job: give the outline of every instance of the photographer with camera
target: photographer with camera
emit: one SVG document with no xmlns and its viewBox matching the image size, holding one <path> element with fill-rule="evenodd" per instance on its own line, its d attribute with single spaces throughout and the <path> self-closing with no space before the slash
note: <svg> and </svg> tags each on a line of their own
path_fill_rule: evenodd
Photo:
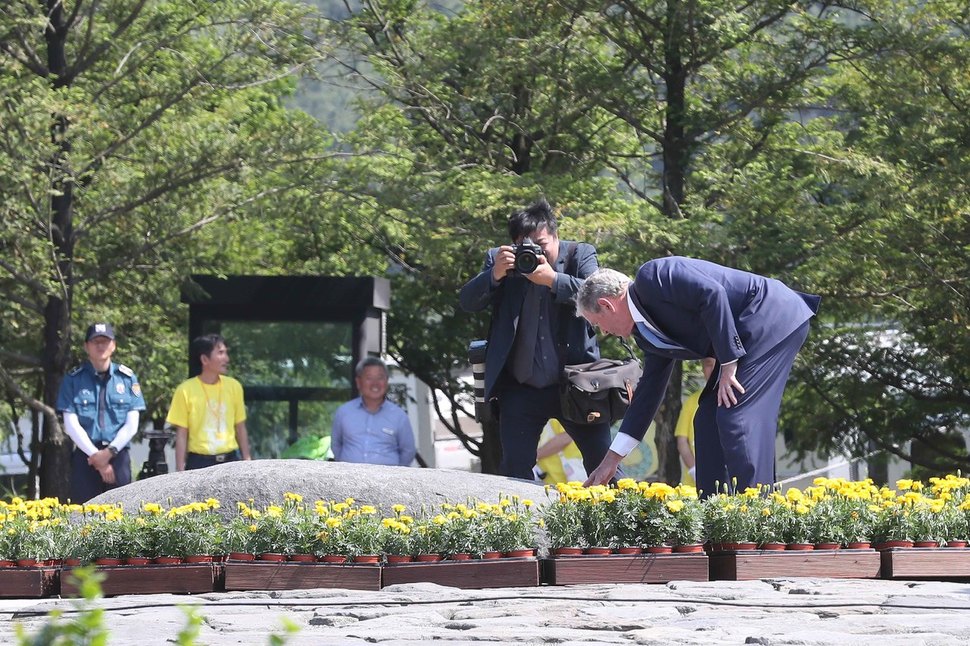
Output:
<svg viewBox="0 0 970 646">
<path fill-rule="evenodd" d="M 573 300 L 583 280 L 598 268 L 595 248 L 588 244 L 559 240 L 557 222 L 550 206 L 544 199 L 513 215 L 509 219 L 509 236 L 514 244 L 488 249 L 482 271 L 462 287 L 459 298 L 462 309 L 469 312 L 478 312 L 492 307 L 492 318 L 485 360 L 484 401 L 497 399 L 499 404 L 499 430 L 503 456 L 500 469 L 503 475 L 532 480 L 539 438 L 545 423 L 552 418 L 561 419 L 559 388 L 564 365 L 595 361 L 601 357 L 594 331 L 583 319 L 577 317 Z M 564 428 L 580 449 L 587 471 L 594 469 L 607 454 L 611 440 L 609 423 L 576 424 L 566 421 Z"/>
</svg>

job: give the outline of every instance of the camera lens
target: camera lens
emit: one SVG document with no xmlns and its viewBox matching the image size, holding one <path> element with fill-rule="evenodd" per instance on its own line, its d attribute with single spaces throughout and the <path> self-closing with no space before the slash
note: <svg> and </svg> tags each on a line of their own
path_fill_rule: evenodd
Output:
<svg viewBox="0 0 970 646">
<path fill-rule="evenodd" d="M 531 249 L 526 248 L 518 251 L 515 257 L 515 267 L 517 271 L 523 274 L 529 274 L 535 271 L 539 264 L 538 255 Z"/>
</svg>

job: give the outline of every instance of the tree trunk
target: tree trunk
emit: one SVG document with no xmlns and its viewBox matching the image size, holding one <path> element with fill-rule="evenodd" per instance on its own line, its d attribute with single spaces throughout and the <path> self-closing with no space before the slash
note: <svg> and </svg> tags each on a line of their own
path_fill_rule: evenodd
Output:
<svg viewBox="0 0 970 646">
<path fill-rule="evenodd" d="M 69 122 L 66 116 L 55 113 L 52 117 L 51 135 L 56 151 L 51 161 L 51 237 L 56 255 L 59 275 L 54 277 L 54 284 L 59 285 L 58 292 L 49 296 L 44 313 L 43 348 L 41 352 L 44 384 L 42 402 L 54 408 L 61 381 L 68 366 L 73 282 L 74 235 L 73 230 L 73 180 L 69 166 L 71 147 L 69 136 Z M 43 425 L 43 449 L 40 467 L 41 495 L 66 499 L 69 494 L 70 462 L 70 443 L 55 417 L 45 415 Z M 65 44 L 68 33 L 61 0 L 47 0 L 49 21 L 45 34 L 50 82 L 59 87 L 66 85 L 67 66 Z"/>
<path fill-rule="evenodd" d="M 682 476 L 679 456 L 674 435 L 677 421 L 682 407 L 681 403 L 682 395 L 682 363 L 676 362 L 665 395 L 655 419 L 656 424 L 657 474 L 658 479 L 671 485 L 678 485 Z"/>
<path fill-rule="evenodd" d="M 681 3 L 670 1 L 667 6 L 670 34 L 665 43 L 665 63 L 667 72 L 665 79 L 667 99 L 665 107 L 664 139 L 662 149 L 663 166 L 662 181 L 664 215 L 671 219 L 679 219 L 683 217 L 680 205 L 684 200 L 687 168 L 689 159 L 689 150 L 685 126 L 686 104 L 685 100 L 687 75 L 682 60 L 683 33 L 680 29 L 684 16 L 680 15 Z M 682 365 L 676 361 L 663 401 L 656 417 L 657 478 L 673 486 L 679 483 L 681 476 L 680 462 L 674 432 L 681 409 L 682 383 Z"/>
</svg>

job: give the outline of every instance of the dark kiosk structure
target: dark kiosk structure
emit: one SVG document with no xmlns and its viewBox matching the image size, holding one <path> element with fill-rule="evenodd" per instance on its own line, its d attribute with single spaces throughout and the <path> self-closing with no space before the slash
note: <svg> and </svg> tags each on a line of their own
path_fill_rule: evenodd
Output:
<svg viewBox="0 0 970 646">
<path fill-rule="evenodd" d="M 243 383 L 252 422 L 250 432 L 256 441 L 254 450 L 269 458 L 308 430 L 325 436 L 330 430 L 322 428 L 336 406 L 357 394 L 353 376 L 354 367 L 365 355 L 383 356 L 386 346 L 386 319 L 390 304 L 390 283 L 386 278 L 373 277 L 279 276 L 217 276 L 195 275 L 182 289 L 182 302 L 189 304 L 189 340 L 206 333 L 216 332 L 226 337 L 231 357 L 231 374 Z M 201 368 L 197 360 L 190 360 L 189 375 L 197 375 Z M 287 431 L 280 427 L 284 418 Z"/>
</svg>

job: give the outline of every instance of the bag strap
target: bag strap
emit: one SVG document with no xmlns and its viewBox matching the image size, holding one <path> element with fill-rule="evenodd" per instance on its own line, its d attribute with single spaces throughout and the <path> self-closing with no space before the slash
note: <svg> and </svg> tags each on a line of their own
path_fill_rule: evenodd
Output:
<svg viewBox="0 0 970 646">
<path fill-rule="evenodd" d="M 630 359 L 637 359 L 632 348 L 629 344 L 624 337 L 617 337 L 620 343 L 626 350 L 628 354 Z"/>
<path fill-rule="evenodd" d="M 578 273 L 578 263 L 577 258 L 578 243 L 563 242 L 566 249 L 566 258 L 564 271 L 567 275 L 574 276 Z M 566 352 L 565 331 L 566 325 L 560 324 L 557 333 L 557 347 L 559 358 L 559 373 L 563 373 L 566 365 L 565 356 Z"/>
</svg>

